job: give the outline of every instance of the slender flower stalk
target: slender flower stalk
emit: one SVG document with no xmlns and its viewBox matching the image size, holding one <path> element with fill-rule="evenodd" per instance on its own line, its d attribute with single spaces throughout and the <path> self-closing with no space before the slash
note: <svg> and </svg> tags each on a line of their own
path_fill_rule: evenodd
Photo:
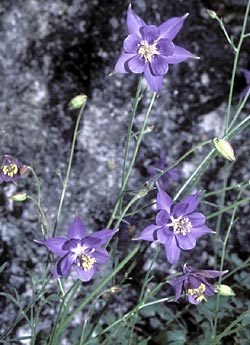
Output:
<svg viewBox="0 0 250 345">
<path fill-rule="evenodd" d="M 87 100 L 87 96 L 84 95 L 82 101 L 82 105 L 79 112 L 76 123 L 74 131 L 72 143 L 69 160 L 65 179 L 63 182 L 63 188 L 61 196 L 57 213 L 56 220 L 54 226 L 52 237 L 54 237 L 56 232 L 58 221 L 60 217 L 62 207 L 64 200 L 65 195 L 71 170 L 72 163 L 75 147 L 77 136 L 78 134 L 78 130 L 81 118 L 83 114 Z"/>
</svg>

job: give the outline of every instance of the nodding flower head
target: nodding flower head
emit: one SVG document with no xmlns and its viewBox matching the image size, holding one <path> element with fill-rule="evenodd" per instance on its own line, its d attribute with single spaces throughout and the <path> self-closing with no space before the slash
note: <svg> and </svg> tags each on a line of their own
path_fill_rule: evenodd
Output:
<svg viewBox="0 0 250 345">
<path fill-rule="evenodd" d="M 14 182 L 18 180 L 22 177 L 21 168 L 22 170 L 23 166 L 21 162 L 15 158 L 9 155 L 5 155 L 0 168 L 0 183 L 7 182 Z"/>
<path fill-rule="evenodd" d="M 188 298 L 189 302 L 192 304 L 198 304 L 206 300 L 206 297 L 214 296 L 215 292 L 215 287 L 211 284 L 207 282 L 207 279 L 219 277 L 228 272 L 226 271 L 202 270 L 198 270 L 194 269 L 186 264 L 183 264 L 183 274 L 179 276 L 170 279 L 169 284 L 173 286 L 175 290 L 175 298 L 176 302 L 184 293 Z"/>
</svg>

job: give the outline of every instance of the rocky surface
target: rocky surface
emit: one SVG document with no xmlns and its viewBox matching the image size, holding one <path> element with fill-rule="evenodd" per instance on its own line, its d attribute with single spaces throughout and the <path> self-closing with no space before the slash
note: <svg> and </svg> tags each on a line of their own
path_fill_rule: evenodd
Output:
<svg viewBox="0 0 250 345">
<path fill-rule="evenodd" d="M 116 61 L 122 49 L 122 43 L 127 33 L 125 22 L 127 6 L 123 1 L 91 1 L 2 0 L 0 4 L 1 23 L 0 64 L 0 153 L 13 155 L 26 164 L 33 166 L 42 182 L 42 203 L 51 230 L 54 223 L 61 191 L 61 186 L 58 171 L 65 176 L 76 115 L 75 111 L 68 111 L 68 103 L 76 94 L 83 93 L 88 95 L 88 104 L 82 121 L 72 168 L 72 172 L 57 233 L 63 235 L 77 210 L 90 232 L 103 228 L 110 216 L 118 190 L 124 145 L 131 106 L 136 89 L 138 77 L 134 75 L 111 75 Z M 170 17 L 191 13 L 175 42 L 201 57 L 199 61 L 192 60 L 171 67 L 164 81 L 164 87 L 154 106 L 149 122 L 154 128 L 153 132 L 144 138 L 137 162 L 130 183 L 131 189 L 142 185 L 146 177 L 146 165 L 155 160 L 161 150 L 166 151 L 170 164 L 194 144 L 211 137 L 222 135 L 233 59 L 233 54 L 216 22 L 208 17 L 206 7 L 215 10 L 223 17 L 231 35 L 239 36 L 246 1 L 221 1 L 215 5 L 213 1 L 199 0 L 179 1 L 137 0 L 132 5 L 136 12 L 148 23 L 159 24 Z M 7 262 L 8 266 L 1 278 L 1 290 L 12 292 L 16 289 L 23 298 L 24 304 L 29 300 L 31 288 L 30 271 L 42 270 L 41 258 L 46 256 L 46 250 L 34 244 L 32 239 L 41 236 L 36 207 L 30 200 L 22 204 L 10 201 L 7 197 L 17 191 L 26 191 L 31 194 L 36 192 L 34 180 L 31 176 L 16 185 L 0 185 L 0 248 L 1 262 Z M 249 151 L 249 129 L 233 141 L 238 159 L 231 169 L 229 183 L 239 183 L 249 178 L 246 161 Z M 224 170 L 224 160 L 219 158 L 212 165 L 209 173 L 205 175 L 199 187 L 209 191 L 221 187 Z M 206 151 L 202 151 L 179 167 L 182 178 L 178 183 L 183 182 Z M 3 301 L 1 305 L 2 314 L 1 331 L 10 324 L 16 313 L 13 306 Z M 231 242 L 231 250 L 235 248 L 233 242 L 241 245 L 243 259 L 247 256 L 249 235 L 241 230 Z M 134 131 L 140 128 L 151 93 L 147 90 L 139 108 Z M 236 225 L 236 229 L 247 229 L 249 209 L 248 205 L 241 208 L 242 216 Z M 240 67 L 249 69 L 249 48 L 245 43 L 240 59 Z M 235 96 L 244 88 L 244 79 L 238 71 L 236 82 Z M 178 184 L 170 189 L 173 193 L 178 190 Z M 246 115 L 250 108 L 249 103 L 242 115 Z M 143 222 L 136 230 L 141 230 Z"/>
</svg>

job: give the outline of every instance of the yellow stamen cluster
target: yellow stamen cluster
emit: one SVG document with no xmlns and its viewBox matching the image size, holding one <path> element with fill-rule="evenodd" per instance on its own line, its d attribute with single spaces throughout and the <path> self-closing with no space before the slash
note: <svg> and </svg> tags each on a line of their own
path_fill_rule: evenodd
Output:
<svg viewBox="0 0 250 345">
<path fill-rule="evenodd" d="M 18 173 L 18 168 L 16 164 L 11 164 L 3 166 L 2 170 L 5 176 L 6 175 L 12 177 Z"/>
<path fill-rule="evenodd" d="M 157 48 L 155 43 L 154 43 L 150 45 L 146 41 L 142 41 L 138 46 L 139 46 L 138 53 L 140 55 L 144 58 L 145 62 L 146 63 L 151 62 L 154 55 L 157 54 Z"/>
<path fill-rule="evenodd" d="M 86 271 L 90 270 L 95 262 L 97 262 L 95 258 L 91 258 L 89 255 L 83 254 L 82 253 L 80 260 L 81 261 L 77 263 L 78 268 L 79 267 L 82 267 L 84 271 Z"/>
<path fill-rule="evenodd" d="M 186 236 L 189 231 L 190 233 L 192 226 L 191 222 L 190 222 L 188 217 L 185 217 L 180 220 L 175 222 L 174 225 L 174 231 L 176 234 L 180 234 L 180 233 L 184 236 Z"/>
<path fill-rule="evenodd" d="M 194 299 L 199 302 L 202 302 L 200 301 L 205 300 L 204 293 L 206 289 L 206 287 L 204 283 L 201 283 L 199 287 L 194 289 L 188 289 L 188 293 L 190 296 L 194 296 Z"/>
</svg>

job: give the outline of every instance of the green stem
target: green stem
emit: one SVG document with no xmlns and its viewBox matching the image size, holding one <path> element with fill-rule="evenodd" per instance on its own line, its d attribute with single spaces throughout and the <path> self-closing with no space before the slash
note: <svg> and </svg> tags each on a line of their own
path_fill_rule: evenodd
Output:
<svg viewBox="0 0 250 345">
<path fill-rule="evenodd" d="M 78 312 L 80 312 L 85 305 L 93 298 L 97 295 L 102 288 L 111 280 L 113 276 L 117 274 L 135 255 L 138 251 L 141 245 L 137 245 L 128 255 L 128 256 L 124 258 L 122 262 L 104 279 L 102 281 L 95 290 L 90 293 L 80 304 L 68 317 L 65 321 L 63 320 L 59 323 L 63 323 L 62 324 L 60 328 L 62 330 L 64 330 L 69 323 L 75 316 Z"/>
<path fill-rule="evenodd" d="M 233 214 L 232 214 L 229 226 L 224 240 L 223 243 L 221 255 L 220 271 L 223 271 L 224 265 L 225 256 L 227 243 L 233 226 L 235 217 L 236 215 L 238 205 L 239 207 L 239 200 L 243 192 L 243 191 L 244 190 L 240 191 L 238 197 L 237 196 L 237 201 L 234 205 Z M 220 295 L 218 292 L 217 296 L 215 313 L 214 322 L 213 328 L 212 339 L 215 339 L 216 338 L 216 334 L 218 318 L 220 302 Z M 219 277 L 218 284 L 220 287 L 221 283 L 222 279 L 223 278 Z"/>
<path fill-rule="evenodd" d="M 29 199 L 35 202 L 37 206 L 39 212 L 39 216 L 40 214 L 42 224 L 41 225 L 42 234 L 45 240 L 47 233 L 48 235 L 48 225 L 47 220 L 44 213 L 40 203 L 39 201 L 40 200 L 35 198 L 31 196 L 28 196 L 27 194 L 27 199 Z M 46 230 L 44 233 L 44 229 L 43 227 L 44 225 Z"/>
<path fill-rule="evenodd" d="M 81 108 L 77 117 L 77 119 L 74 131 L 72 143 L 69 160 L 65 179 L 63 183 L 63 187 L 61 196 L 58 209 L 55 223 L 53 232 L 52 237 L 55 237 L 57 226 L 60 216 L 62 207 L 63 204 L 66 191 L 71 170 L 73 158 L 75 147 L 77 137 L 78 133 L 78 129 L 83 112 L 84 111 L 87 100 L 87 98 L 86 96 L 83 104 Z"/>
<path fill-rule="evenodd" d="M 235 77 L 236 73 L 236 68 L 237 70 L 239 56 L 242 44 L 244 40 L 244 36 L 246 28 L 248 17 L 249 10 L 250 6 L 250 1 L 248 1 L 244 18 L 241 34 L 237 47 L 235 51 L 235 55 L 234 60 L 232 73 L 230 87 L 229 95 L 228 100 L 228 106 L 225 124 L 225 129 L 224 134 L 226 134 L 228 130 L 230 119 L 231 111 L 231 107 L 233 94 Z"/>
<path fill-rule="evenodd" d="M 123 185 L 125 178 L 126 172 L 127 158 L 128 160 L 129 145 L 131 140 L 132 134 L 132 130 L 136 113 L 138 105 L 141 99 L 142 80 L 143 78 L 141 74 L 138 84 L 136 94 L 134 102 L 132 109 L 131 114 L 127 136 L 125 145 L 125 149 L 123 165 L 122 170 L 122 185 Z"/>
<path fill-rule="evenodd" d="M 126 175 L 124 178 L 118 197 L 118 198 L 113 211 L 110 219 L 107 225 L 107 228 L 111 228 L 110 227 L 116 215 L 117 210 L 120 204 L 120 200 L 123 194 L 129 178 L 135 162 L 139 149 L 147 122 L 155 100 L 157 93 L 154 92 L 144 120 L 143 124 L 138 137 L 133 155 Z"/>
<path fill-rule="evenodd" d="M 236 206 L 239 206 L 249 201 L 250 201 L 250 197 L 248 197 L 233 204 L 225 207 L 222 209 L 207 216 L 206 217 L 207 220 L 215 217 L 222 213 L 223 213 L 232 209 Z"/>
<path fill-rule="evenodd" d="M 30 197 L 26 197 L 33 200 L 37 205 L 39 213 L 42 219 L 42 224 L 41 228 L 44 239 L 45 237 L 48 233 L 48 226 L 46 217 L 41 206 L 41 190 L 40 188 L 41 184 L 39 179 L 34 169 L 30 166 L 28 167 L 32 174 L 35 179 L 37 188 L 37 199 Z M 45 231 L 44 233 L 43 224 L 45 227 Z"/>
<path fill-rule="evenodd" d="M 231 186 L 225 188 L 219 189 L 218 190 L 206 193 L 203 196 L 203 198 L 206 198 L 216 194 L 219 194 L 224 191 L 229 191 L 235 189 L 240 189 L 245 187 L 249 185 L 250 187 L 250 181 L 245 181 L 247 182 L 244 182 Z"/>
<path fill-rule="evenodd" d="M 246 95 L 241 103 L 238 108 L 228 128 L 228 129 L 227 133 L 230 129 L 231 130 L 240 114 L 241 114 L 241 112 L 246 103 L 249 98 L 250 93 L 250 89 L 249 89 Z"/>
<path fill-rule="evenodd" d="M 216 150 L 214 147 L 207 155 L 195 170 L 187 180 L 177 193 L 174 198 L 174 201 L 176 201 L 188 186 L 188 185 L 192 183 L 191 189 L 195 186 L 194 185 L 198 183 L 199 178 L 205 170 L 209 164 L 210 164 L 217 154 Z"/>
<path fill-rule="evenodd" d="M 149 281 L 149 276 L 150 276 L 153 265 L 155 262 L 160 252 L 161 248 L 160 245 L 158 249 L 156 252 L 153 257 L 149 268 L 147 271 L 140 294 L 138 302 L 139 305 L 141 301 L 142 301 L 144 296 L 146 287 Z M 138 315 L 139 307 L 138 309 L 135 313 L 132 320 L 132 324 L 130 328 L 130 336 L 128 345 L 132 344 L 133 340 L 133 335 L 136 322 Z M 143 307 L 142 305 L 141 308 Z"/>
<path fill-rule="evenodd" d="M 219 244 L 220 231 L 222 219 L 222 213 L 220 213 L 217 218 L 216 226 L 215 230 L 216 232 L 214 240 L 214 266 L 216 269 L 217 261 L 217 255 Z M 223 187 L 224 191 L 220 194 L 219 204 L 219 208 L 222 209 L 224 207 L 225 203 L 225 199 L 226 195 L 225 188 L 227 187 L 229 174 L 229 162 L 227 161 L 225 165 L 225 172 L 223 182 Z"/>
</svg>

